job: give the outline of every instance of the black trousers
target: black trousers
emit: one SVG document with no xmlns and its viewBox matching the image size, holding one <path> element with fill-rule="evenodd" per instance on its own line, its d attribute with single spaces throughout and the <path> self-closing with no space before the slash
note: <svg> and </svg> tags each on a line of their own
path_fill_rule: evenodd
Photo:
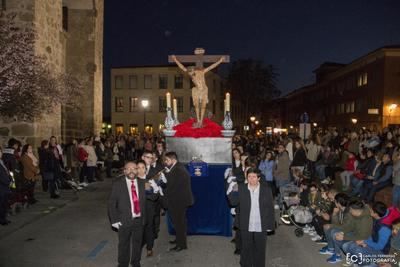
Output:
<svg viewBox="0 0 400 267">
<path fill-rule="evenodd" d="M 161 217 L 160 219 L 161 208 L 161 204 L 159 199 L 156 203 L 155 210 L 154 219 L 153 217 L 154 227 L 154 233 L 156 239 L 160 230 L 160 225 Z"/>
<path fill-rule="evenodd" d="M 118 249 L 118 267 L 128 267 L 130 263 L 134 267 L 140 267 L 140 264 L 142 249 L 143 229 L 142 220 L 138 218 L 137 219 L 133 219 L 131 225 L 123 225 L 119 227 L 118 234 L 119 238 Z"/>
<path fill-rule="evenodd" d="M 179 247 L 183 248 L 187 248 L 187 228 L 186 213 L 187 207 L 183 208 L 179 207 L 180 208 L 170 208 L 168 211 L 172 221 L 176 234 L 176 245 Z"/>
<path fill-rule="evenodd" d="M 240 265 L 243 267 L 265 267 L 266 261 L 265 263 L 266 255 L 266 248 L 267 232 L 257 232 L 241 231 L 242 246 L 241 250 L 240 259 Z"/>
<path fill-rule="evenodd" d="M 154 214 L 155 209 L 155 205 L 154 201 L 146 200 L 146 225 L 144 226 L 143 239 L 143 245 L 146 245 L 146 249 L 148 250 L 152 250 L 154 246 L 155 235 L 154 232 L 154 218 L 155 212 Z"/>
<path fill-rule="evenodd" d="M 0 222 L 2 223 L 6 222 L 8 207 L 8 203 L 9 195 L 10 195 L 9 193 L 1 192 L 0 193 Z"/>
</svg>

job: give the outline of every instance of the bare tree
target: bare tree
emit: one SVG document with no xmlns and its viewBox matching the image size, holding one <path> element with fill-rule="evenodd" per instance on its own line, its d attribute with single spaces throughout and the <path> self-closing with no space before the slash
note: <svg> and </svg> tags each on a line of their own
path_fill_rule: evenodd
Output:
<svg viewBox="0 0 400 267">
<path fill-rule="evenodd" d="M 232 97 L 242 104 L 247 119 L 251 114 L 256 114 L 261 113 L 262 105 L 274 98 L 280 95 L 280 91 L 276 88 L 276 83 L 278 75 L 274 67 L 270 65 L 265 66 L 263 62 L 251 59 L 241 60 L 233 62 L 232 66 L 230 69 L 227 81 L 228 87 L 232 92 Z"/>
<path fill-rule="evenodd" d="M 36 56 L 34 46 L 36 41 L 34 27 L 18 27 L 15 22 L 15 14 L 9 14 L 0 19 L 0 116 L 16 117 L 20 120 L 31 120 L 34 118 L 39 118 L 44 114 L 53 112 L 55 107 L 61 105 L 70 105 L 74 106 L 82 91 L 82 85 L 78 80 L 69 74 L 61 73 L 57 73 L 53 70 L 51 70 L 44 57 Z"/>
</svg>

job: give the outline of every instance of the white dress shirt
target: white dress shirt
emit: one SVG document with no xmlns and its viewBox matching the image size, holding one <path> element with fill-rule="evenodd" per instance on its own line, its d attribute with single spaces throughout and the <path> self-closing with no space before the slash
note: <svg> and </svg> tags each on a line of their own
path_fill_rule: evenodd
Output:
<svg viewBox="0 0 400 267">
<path fill-rule="evenodd" d="M 251 189 L 249 185 L 248 184 L 248 189 L 250 193 L 251 201 L 251 205 L 249 221 L 249 227 L 248 231 L 251 232 L 262 232 L 261 219 L 259 203 L 260 185 L 259 185 L 253 190 Z"/>
</svg>

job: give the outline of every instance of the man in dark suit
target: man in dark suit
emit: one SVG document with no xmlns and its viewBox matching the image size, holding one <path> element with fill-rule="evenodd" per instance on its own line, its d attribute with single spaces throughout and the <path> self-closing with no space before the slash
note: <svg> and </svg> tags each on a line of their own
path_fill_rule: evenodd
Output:
<svg viewBox="0 0 400 267">
<path fill-rule="evenodd" d="M 232 191 L 227 195 L 232 206 L 238 206 L 240 211 L 239 216 L 239 225 L 241 236 L 241 240 L 242 244 L 241 248 L 240 261 L 241 266 L 248 267 L 265 267 L 265 262 L 266 246 L 267 232 L 274 230 L 275 226 L 274 206 L 272 193 L 271 189 L 267 183 L 260 183 L 261 173 L 258 169 L 254 168 L 247 169 L 247 179 L 248 183 L 242 183 L 237 186 L 233 186 Z"/>
<path fill-rule="evenodd" d="M 165 174 L 167 181 L 166 195 L 169 215 L 173 223 L 176 234 L 176 240 L 170 243 L 176 243 L 175 247 L 170 250 L 174 251 L 180 251 L 187 248 L 187 230 L 186 211 L 189 206 L 193 205 L 193 199 L 191 187 L 191 179 L 189 173 L 183 164 L 179 163 L 175 152 L 168 152 L 165 156 L 165 164 L 168 169 Z"/>
<path fill-rule="evenodd" d="M 118 245 L 118 267 L 128 267 L 130 262 L 133 267 L 140 267 L 141 253 L 142 249 L 143 229 L 146 222 L 146 205 L 145 184 L 145 180 L 139 179 L 136 178 L 137 166 L 135 162 L 127 162 L 124 167 L 124 176 L 119 177 L 114 181 L 108 205 L 109 216 L 112 227 L 118 229 L 119 244 Z"/>
</svg>

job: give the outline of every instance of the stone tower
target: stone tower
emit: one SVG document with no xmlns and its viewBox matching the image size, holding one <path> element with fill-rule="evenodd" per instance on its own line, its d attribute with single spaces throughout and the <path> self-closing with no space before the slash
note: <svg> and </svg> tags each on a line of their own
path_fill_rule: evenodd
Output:
<svg viewBox="0 0 400 267">
<path fill-rule="evenodd" d="M 47 139 L 52 135 L 59 137 L 64 142 L 68 142 L 71 138 L 80 137 L 91 134 L 98 134 L 101 128 L 102 114 L 102 83 L 103 39 L 103 20 L 104 0 L 0 0 L 0 12 L 5 13 L 12 12 L 17 14 L 16 22 L 22 26 L 33 25 L 36 33 L 35 54 L 45 56 L 53 72 L 69 72 L 80 80 L 84 89 L 80 104 L 81 110 L 69 110 L 63 106 L 59 107 L 53 114 L 47 114 L 41 119 L 36 119 L 32 122 L 22 122 L 9 118 L 0 118 L 0 146 L 12 136 L 22 141 L 38 146 L 42 139 Z"/>
</svg>

